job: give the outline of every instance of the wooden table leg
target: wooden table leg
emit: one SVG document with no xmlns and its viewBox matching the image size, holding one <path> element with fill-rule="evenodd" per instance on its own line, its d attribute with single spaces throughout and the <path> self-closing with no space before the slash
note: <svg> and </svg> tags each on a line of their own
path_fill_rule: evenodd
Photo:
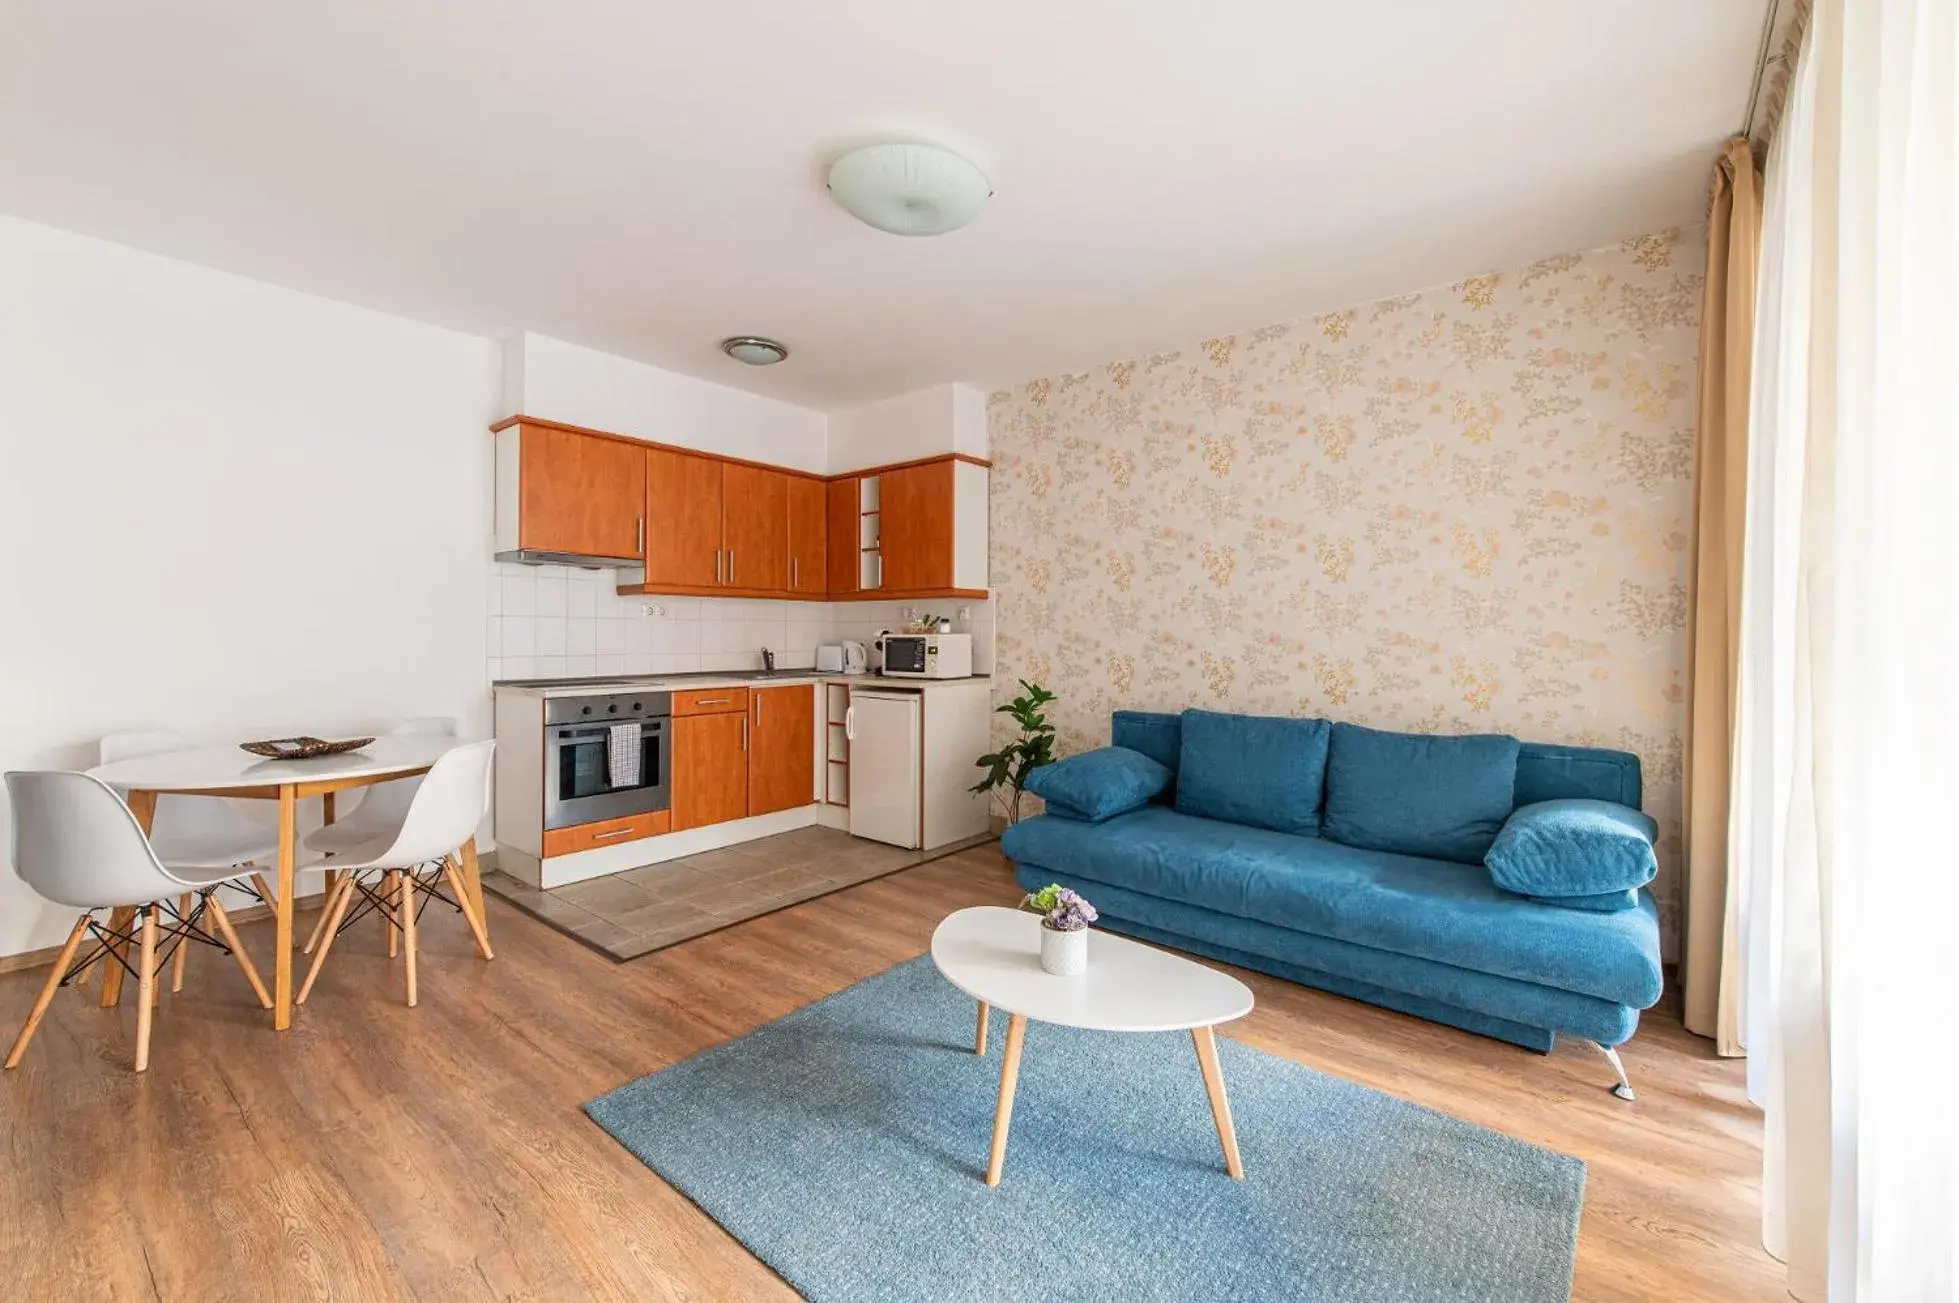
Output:
<svg viewBox="0 0 1959 1303">
<path fill-rule="evenodd" d="M 158 794 L 152 792 L 131 790 L 125 797 L 126 804 L 147 837 L 152 829 Z M 125 974 L 123 964 L 105 957 L 103 981 L 99 1004 L 103 1008 L 113 1007 L 119 1002 Z M 136 916 L 134 907 L 117 907 L 110 912 L 108 928 L 113 933 L 129 933 Z M 127 961 L 129 951 L 127 943 L 115 943 L 111 946 L 114 956 Z"/>
<path fill-rule="evenodd" d="M 337 870 L 329 868 L 324 871 L 320 913 L 322 922 L 333 895 L 333 889 L 337 884 L 341 875 Z M 337 793 L 328 792 L 321 795 L 322 817 L 322 827 L 330 826 L 337 821 Z M 310 954 L 319 939 L 319 929 L 317 924 L 305 947 L 305 952 Z"/>
<path fill-rule="evenodd" d="M 483 943 L 487 947 L 489 940 L 489 921 L 485 903 L 475 842 L 473 835 L 460 847 L 463 883 L 470 897 L 483 933 Z M 491 957 L 486 953 L 485 958 Z"/>
<path fill-rule="evenodd" d="M 983 1057 L 987 1052 L 990 1006 L 981 1000 L 978 1004 L 975 1046 L 975 1053 Z"/>
<path fill-rule="evenodd" d="M 1207 1026 L 1192 1029 L 1192 1036 L 1229 1174 L 1234 1179 L 1242 1180 L 1244 1176 L 1234 1125 L 1217 1055 L 1213 1029 Z"/>
<path fill-rule="evenodd" d="M 279 791 L 279 836 L 277 898 L 274 906 L 275 926 L 274 1024 L 277 1031 L 290 1028 L 293 1005 L 293 918 L 296 847 L 296 788 L 290 784 L 281 784 Z"/>
<path fill-rule="evenodd" d="M 996 1112 L 986 1184 L 990 1187 L 998 1186 L 1001 1177 L 1010 1126 L 1027 1018 L 1017 1013 L 1011 1016 L 1005 1044 Z"/>
</svg>

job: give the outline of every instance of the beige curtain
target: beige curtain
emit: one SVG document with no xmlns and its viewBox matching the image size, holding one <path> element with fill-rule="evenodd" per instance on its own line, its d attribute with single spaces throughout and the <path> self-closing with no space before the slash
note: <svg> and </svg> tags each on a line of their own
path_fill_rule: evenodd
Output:
<svg viewBox="0 0 1959 1303">
<path fill-rule="evenodd" d="M 1683 980 L 1686 1027 L 1715 1040 L 1722 1055 L 1739 1055 L 1741 980 L 1736 898 L 1729 871 L 1729 826 L 1752 356 L 1762 211 L 1760 180 L 1748 140 L 1736 137 L 1725 148 L 1713 183 L 1708 224 L 1708 252 L 1700 338 L 1700 395 L 1696 441 L 1696 504 L 1689 626 L 1688 733 L 1684 765 L 1685 893 Z"/>
</svg>

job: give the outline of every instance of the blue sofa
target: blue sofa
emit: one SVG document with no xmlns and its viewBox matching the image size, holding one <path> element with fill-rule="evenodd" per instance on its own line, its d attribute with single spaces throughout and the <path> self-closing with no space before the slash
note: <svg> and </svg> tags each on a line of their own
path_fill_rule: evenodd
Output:
<svg viewBox="0 0 1959 1303">
<path fill-rule="evenodd" d="M 1147 757 L 1170 771 L 1169 784 L 1146 803 L 1095 822 L 1056 806 L 1007 830 L 1001 845 L 1027 890 L 1055 881 L 1083 893 L 1099 910 L 1104 927 L 1547 1053 L 1560 1032 L 1597 1044 L 1619 1075 L 1615 1093 L 1632 1098 L 1614 1047 L 1633 1036 L 1639 1015 L 1662 994 L 1658 919 L 1651 893 L 1641 887 L 1554 904 L 1501 889 L 1480 861 L 1496 827 L 1436 843 L 1439 858 L 1335 841 L 1369 817 L 1391 821 L 1449 793 L 1408 787 L 1410 767 L 1343 765 L 1337 725 L 1330 755 L 1314 773 L 1311 738 L 1270 730 L 1323 723 L 1201 713 L 1205 738 L 1193 761 L 1181 715 L 1119 711 L 1113 715 L 1112 746 Z M 1523 807 L 1587 806 L 1640 821 L 1641 778 L 1638 757 L 1620 751 L 1486 739 L 1435 739 L 1443 744 L 1488 742 L 1460 781 L 1486 784 L 1478 800 L 1506 827 Z M 1420 747 L 1419 735 L 1372 734 Z"/>
</svg>

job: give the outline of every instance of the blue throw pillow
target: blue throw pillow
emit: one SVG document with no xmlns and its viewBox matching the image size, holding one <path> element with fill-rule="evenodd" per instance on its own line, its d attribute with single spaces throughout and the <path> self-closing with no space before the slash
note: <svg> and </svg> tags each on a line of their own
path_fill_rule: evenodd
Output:
<svg viewBox="0 0 1959 1303">
<path fill-rule="evenodd" d="M 1585 799 L 1562 799 L 1524 805 L 1512 813 L 1484 859 L 1494 883 L 1505 890 L 1538 898 L 1582 897 L 1635 890 L 1652 880 L 1658 868 L 1653 846 L 1659 830 L 1655 821 L 1640 811 L 1613 802 Z"/>
<path fill-rule="evenodd" d="M 1481 862 L 1512 809 L 1519 741 L 1506 735 L 1443 736 L 1386 732 L 1343 723 L 1333 725 L 1328 764 L 1324 835 L 1331 840 L 1368 849 L 1466 863 Z"/>
<path fill-rule="evenodd" d="M 1170 771 L 1154 759 L 1127 748 L 1110 746 L 1069 757 L 1033 770 L 1026 778 L 1026 789 L 1044 799 L 1052 812 L 1096 823 L 1144 806 L 1170 782 Z"/>
<path fill-rule="evenodd" d="M 1325 720 L 1237 715 L 1189 709 L 1182 716 L 1175 808 L 1184 814 L 1307 836 L 1319 836 L 1329 725 Z"/>
</svg>

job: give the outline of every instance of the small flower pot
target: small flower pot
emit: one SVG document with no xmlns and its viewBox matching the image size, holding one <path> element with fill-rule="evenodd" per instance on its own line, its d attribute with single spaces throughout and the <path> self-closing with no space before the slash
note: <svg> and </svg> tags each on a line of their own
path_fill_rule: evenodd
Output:
<svg viewBox="0 0 1959 1303">
<path fill-rule="evenodd" d="M 1065 977 L 1079 976 L 1086 972 L 1088 958 L 1087 940 L 1089 929 L 1085 928 L 1068 931 L 1057 930 L 1043 923 L 1041 927 L 1041 965 L 1048 974 Z"/>
</svg>

